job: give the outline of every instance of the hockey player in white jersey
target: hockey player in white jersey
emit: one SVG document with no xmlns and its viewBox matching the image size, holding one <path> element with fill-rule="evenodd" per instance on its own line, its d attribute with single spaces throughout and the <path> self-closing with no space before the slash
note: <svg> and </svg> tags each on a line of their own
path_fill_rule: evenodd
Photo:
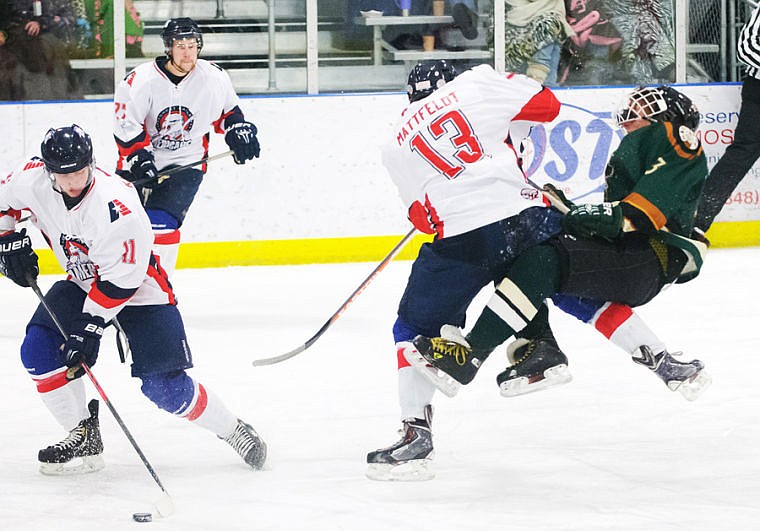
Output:
<svg viewBox="0 0 760 531">
<path fill-rule="evenodd" d="M 44 298 L 70 338 L 64 340 L 49 312 L 41 304 L 30 320 L 21 349 L 21 359 L 46 406 L 68 434 L 63 440 L 39 451 L 40 471 L 46 474 L 64 474 L 93 471 L 103 468 L 101 437 L 98 422 L 98 401 L 86 402 L 82 364 L 95 365 L 104 328 L 117 317 L 129 341 L 132 358 L 131 373 L 142 381 L 141 392 L 160 408 L 208 430 L 231 445 L 251 468 L 261 469 L 266 457 L 266 444 L 249 425 L 234 416 L 217 396 L 185 372 L 194 365 L 171 284 L 152 252 L 153 238 L 150 222 L 132 185 L 95 167 L 90 137 L 76 125 L 49 130 L 41 145 L 42 158 L 32 158 L 0 182 L 0 272 L 24 288 L 38 275 L 37 258 L 25 229 L 15 230 L 22 211 L 31 212 L 31 222 L 40 230 L 68 278 L 55 282 Z"/>
<path fill-rule="evenodd" d="M 407 361 L 408 353 L 415 350 L 412 340 L 425 329 L 438 335 L 443 324 L 463 325 L 467 307 L 483 286 L 501 279 L 519 253 L 561 231 L 561 215 L 553 209 L 544 208 L 537 192 L 525 182 L 515 149 L 533 123 L 553 121 L 561 106 L 551 90 L 520 74 L 499 74 L 487 65 L 480 65 L 457 76 L 454 67 L 445 60 L 418 63 L 408 77 L 409 104 L 397 124 L 390 142 L 383 148 L 382 159 L 408 210 L 409 219 L 420 231 L 438 235 L 434 242 L 423 245 L 412 269 L 393 329 L 397 352 L 402 429 L 402 439 L 391 446 L 368 453 L 367 477 L 378 480 L 412 480 L 433 478 L 432 464 L 431 401 L 436 387 Z"/>
<path fill-rule="evenodd" d="M 113 130 L 119 153 L 117 173 L 128 180 L 145 182 L 139 188 L 155 234 L 155 248 L 163 267 L 170 276 L 175 267 L 180 239 L 180 228 L 205 174 L 206 164 L 182 170 L 165 179 L 159 179 L 159 174 L 165 170 L 199 161 L 208 155 L 210 130 L 222 134 L 233 153 L 234 162 L 241 164 L 260 155 L 256 126 L 245 119 L 229 76 L 218 66 L 198 57 L 203 45 L 203 37 L 197 24 L 191 18 L 172 18 L 165 23 L 162 33 L 166 56 L 138 66 L 116 88 Z"/>
</svg>

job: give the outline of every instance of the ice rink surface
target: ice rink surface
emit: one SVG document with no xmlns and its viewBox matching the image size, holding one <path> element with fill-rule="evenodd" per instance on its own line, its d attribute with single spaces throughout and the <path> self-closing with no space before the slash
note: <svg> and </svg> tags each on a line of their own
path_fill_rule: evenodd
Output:
<svg viewBox="0 0 760 531">
<path fill-rule="evenodd" d="M 586 530 L 756 530 L 760 519 L 760 307 L 760 249 L 710 250 L 702 275 L 692 282 L 668 289 L 639 312 L 673 350 L 704 360 L 714 383 L 698 401 L 688 402 L 588 327 L 552 308 L 552 321 L 559 342 L 568 355 L 574 380 L 565 386 L 515 398 L 500 398 L 494 377 L 505 367 L 504 348 L 493 354 L 474 382 L 452 399 L 436 395 L 434 428 L 436 478 L 426 483 L 378 483 L 364 478 L 366 452 L 397 441 L 396 357 L 390 328 L 412 262 L 395 262 L 382 272 L 320 340 L 299 356 L 274 366 L 253 368 L 252 359 L 285 353 L 309 339 L 374 268 L 373 263 L 177 271 L 174 281 L 196 363 L 191 375 L 222 397 L 236 414 L 252 424 L 266 440 L 270 450 L 267 469 L 258 473 L 247 468 L 230 447 L 206 431 L 158 410 L 139 391 L 139 384 L 119 362 L 111 331 L 104 341 L 94 372 L 173 498 L 176 514 L 152 523 L 133 523 L 131 513 L 148 511 L 160 492 L 104 404 L 100 404 L 106 468 L 98 473 L 74 477 L 45 477 L 37 472 L 37 450 L 65 436 L 44 407 L 17 356 L 24 328 L 37 303 L 34 293 L 0 278 L 0 357 L 2 420 L 0 435 L 0 530 L 119 530 L 146 527 L 165 530 Z M 59 277 L 42 276 L 39 283 L 45 289 Z M 88 395 L 97 397 L 88 381 Z"/>
</svg>

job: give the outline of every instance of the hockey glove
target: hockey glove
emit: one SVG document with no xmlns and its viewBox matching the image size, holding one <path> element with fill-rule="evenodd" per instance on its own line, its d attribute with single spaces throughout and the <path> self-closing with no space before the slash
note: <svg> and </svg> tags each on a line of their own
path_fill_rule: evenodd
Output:
<svg viewBox="0 0 760 531">
<path fill-rule="evenodd" d="M 542 192 L 554 208 L 563 213 L 565 213 L 576 206 L 576 205 L 565 196 L 564 192 L 553 185 L 547 182 L 542 188 Z"/>
<path fill-rule="evenodd" d="M 563 228 L 567 233 L 584 237 L 599 237 L 607 239 L 615 238 L 622 232 L 623 220 L 622 210 L 619 205 L 610 203 L 586 204 L 573 207 L 565 216 L 563 222 Z"/>
<path fill-rule="evenodd" d="M 226 132 L 225 137 L 225 141 L 233 152 L 233 158 L 236 164 L 244 164 L 247 160 L 251 160 L 255 157 L 258 158 L 260 154 L 260 147 L 259 142 L 256 136 L 257 132 L 255 125 L 249 122 L 239 122 L 232 125 Z"/>
<path fill-rule="evenodd" d="M 0 272 L 20 286 L 25 287 L 29 287 L 29 283 L 26 277 L 31 276 L 32 279 L 36 279 L 39 273 L 38 258 L 36 254 L 32 248 L 31 239 L 26 233 L 25 228 L 18 232 L 13 232 L 7 235 L 0 237 Z"/>
<path fill-rule="evenodd" d="M 149 150 L 141 149 L 127 157 L 127 161 L 131 166 L 131 178 L 127 179 L 132 182 L 137 181 L 142 181 L 139 185 L 145 188 L 150 188 L 157 184 L 158 172 L 154 160 L 154 156 Z"/>
<path fill-rule="evenodd" d="M 81 376 L 86 372 L 81 367 L 81 363 L 84 362 L 89 366 L 93 366 L 96 362 L 100 343 L 105 327 L 105 322 L 100 316 L 93 316 L 87 313 L 83 313 L 76 327 L 69 335 L 69 337 L 63 348 L 65 366 L 76 369 L 72 375 L 70 370 L 67 374 L 67 379 L 74 379 Z"/>
</svg>

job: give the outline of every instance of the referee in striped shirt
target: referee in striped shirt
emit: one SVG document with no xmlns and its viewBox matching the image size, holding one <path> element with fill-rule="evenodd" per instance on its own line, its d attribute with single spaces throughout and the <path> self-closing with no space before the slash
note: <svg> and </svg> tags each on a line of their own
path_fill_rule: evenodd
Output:
<svg viewBox="0 0 760 531">
<path fill-rule="evenodd" d="M 695 225 L 698 230 L 706 232 L 730 195 L 760 156 L 760 5 L 754 10 L 740 32 L 737 47 L 737 58 L 747 65 L 746 76 L 743 80 L 741 95 L 741 105 L 733 143 L 727 149 L 708 175 L 700 204 L 698 208 Z"/>
</svg>

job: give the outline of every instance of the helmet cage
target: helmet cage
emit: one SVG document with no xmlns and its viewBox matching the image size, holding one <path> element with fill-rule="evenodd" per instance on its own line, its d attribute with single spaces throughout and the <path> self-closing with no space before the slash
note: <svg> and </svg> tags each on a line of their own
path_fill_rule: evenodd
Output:
<svg viewBox="0 0 760 531">
<path fill-rule="evenodd" d="M 639 118 L 646 119 L 653 122 L 675 122 L 695 131 L 698 127 L 700 119 L 700 115 L 696 106 L 686 95 L 667 85 L 662 85 L 655 88 L 639 88 L 625 98 L 616 115 L 616 121 L 619 126 Z"/>
<path fill-rule="evenodd" d="M 619 126 L 637 119 L 646 119 L 652 121 L 657 121 L 657 116 L 667 111 L 667 104 L 661 92 L 658 88 L 640 88 L 625 97 L 616 114 L 616 123 Z"/>
</svg>

